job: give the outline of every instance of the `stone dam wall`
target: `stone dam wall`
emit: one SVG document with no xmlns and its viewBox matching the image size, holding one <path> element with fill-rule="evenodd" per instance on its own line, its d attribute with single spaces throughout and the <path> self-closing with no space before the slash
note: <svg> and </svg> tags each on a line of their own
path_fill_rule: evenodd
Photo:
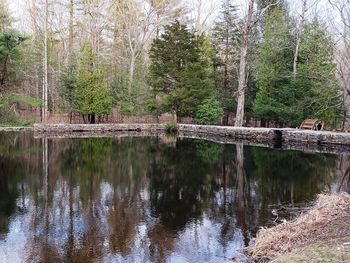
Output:
<svg viewBox="0 0 350 263">
<path fill-rule="evenodd" d="M 283 128 L 256 128 L 224 126 L 214 126 L 183 124 L 178 124 L 178 132 L 181 137 L 196 137 L 200 138 L 211 137 L 220 138 L 221 141 L 243 141 L 268 144 L 273 145 L 278 149 L 282 145 L 306 144 L 321 145 L 327 145 L 350 146 L 350 133 L 346 133 L 323 131 L 313 131 Z M 80 124 L 34 124 L 34 130 L 35 134 L 47 134 L 51 135 L 58 134 L 83 133 L 106 135 L 110 136 L 119 132 L 125 132 L 129 131 L 138 132 L 163 132 L 165 128 L 164 124 Z"/>
</svg>

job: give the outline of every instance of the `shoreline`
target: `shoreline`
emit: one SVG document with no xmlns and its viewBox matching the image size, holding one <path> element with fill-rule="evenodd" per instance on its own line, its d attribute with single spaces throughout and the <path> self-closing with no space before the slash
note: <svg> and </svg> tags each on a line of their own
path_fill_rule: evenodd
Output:
<svg viewBox="0 0 350 263">
<path fill-rule="evenodd" d="M 223 144 L 233 144 L 242 143 L 246 145 L 256 146 L 284 150 L 294 150 L 336 154 L 350 152 L 350 133 L 322 131 L 315 131 L 286 128 L 256 128 L 223 126 L 215 126 L 184 124 L 178 124 L 178 131 L 177 136 L 181 138 L 186 138 L 201 139 Z M 165 133 L 166 124 L 140 124 L 137 123 L 133 124 L 35 124 L 31 127 L 0 127 L 0 131 L 7 132 L 16 132 L 20 131 L 33 130 L 36 138 L 46 137 L 51 138 L 70 138 L 128 136 L 151 136 Z"/>
<path fill-rule="evenodd" d="M 201 139 L 207 139 L 217 141 L 223 143 L 230 143 L 240 141 L 248 143 L 267 145 L 272 148 L 291 149 L 295 148 L 315 151 L 344 152 L 350 151 L 350 133 L 323 131 L 315 131 L 286 128 L 253 128 L 243 127 L 221 126 L 195 125 L 189 124 L 177 124 L 179 137 L 193 137 Z M 89 133 L 92 135 L 111 135 L 123 132 L 164 132 L 166 128 L 166 124 L 136 124 L 35 124 L 33 128 L 36 136 L 49 135 L 51 136 L 56 135 L 76 133 Z"/>
<path fill-rule="evenodd" d="M 254 244 L 246 249 L 249 257 L 252 262 L 330 262 L 350 262 L 350 225 L 347 223 L 350 218 L 350 195 L 346 193 L 339 193 L 337 194 L 320 194 L 312 207 L 307 212 L 303 213 L 293 220 L 285 222 L 269 228 L 261 228 L 258 232 Z"/>
<path fill-rule="evenodd" d="M 0 132 L 16 132 L 28 130 L 34 130 L 34 127 L 32 126 L 12 126 L 14 127 L 8 126 L 3 126 L 5 127 L 0 127 Z"/>
</svg>

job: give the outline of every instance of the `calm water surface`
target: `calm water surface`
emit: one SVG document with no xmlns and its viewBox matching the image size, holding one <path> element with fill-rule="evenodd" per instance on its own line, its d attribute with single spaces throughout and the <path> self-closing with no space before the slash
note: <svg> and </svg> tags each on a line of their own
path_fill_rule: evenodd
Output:
<svg viewBox="0 0 350 263">
<path fill-rule="evenodd" d="M 348 174 L 350 165 L 349 155 L 330 155 L 276 150 L 238 145 L 224 145 L 199 140 L 159 137 L 97 138 L 81 139 L 35 139 L 31 133 L 0 133 L 0 262 L 215 262 L 232 262 L 232 258 L 245 259 L 242 248 L 249 245 L 260 227 L 273 225 L 276 210 L 279 218 L 292 218 L 322 191 L 348 191 L 350 186 Z"/>
</svg>

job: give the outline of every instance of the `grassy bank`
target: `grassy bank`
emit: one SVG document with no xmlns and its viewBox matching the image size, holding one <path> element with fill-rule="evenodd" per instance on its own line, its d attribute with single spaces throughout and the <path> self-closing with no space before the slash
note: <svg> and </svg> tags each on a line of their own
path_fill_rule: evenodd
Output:
<svg viewBox="0 0 350 263">
<path fill-rule="evenodd" d="M 301 215 L 296 219 L 268 229 L 261 229 L 258 234 L 254 245 L 248 249 L 248 254 L 250 255 L 253 262 L 346 262 L 350 262 L 350 195 L 345 193 L 341 194 L 321 195 L 320 194 L 312 209 Z"/>
</svg>

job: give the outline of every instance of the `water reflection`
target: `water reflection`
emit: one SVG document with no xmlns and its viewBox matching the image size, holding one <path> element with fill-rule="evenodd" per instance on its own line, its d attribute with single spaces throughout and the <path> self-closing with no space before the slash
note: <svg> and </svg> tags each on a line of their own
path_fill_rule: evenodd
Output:
<svg viewBox="0 0 350 263">
<path fill-rule="evenodd" d="M 0 261 L 61 262 L 224 262 L 233 258 L 244 258 L 241 248 L 249 245 L 259 227 L 272 224 L 276 218 L 270 211 L 283 207 L 283 217 L 292 216 L 295 211 L 304 206 L 322 191 L 348 191 L 350 159 L 346 153 L 340 156 L 289 151 L 281 151 L 237 145 L 224 145 L 198 140 L 156 137 L 146 138 L 41 139 L 36 141 L 30 133 L 0 134 Z"/>
</svg>

